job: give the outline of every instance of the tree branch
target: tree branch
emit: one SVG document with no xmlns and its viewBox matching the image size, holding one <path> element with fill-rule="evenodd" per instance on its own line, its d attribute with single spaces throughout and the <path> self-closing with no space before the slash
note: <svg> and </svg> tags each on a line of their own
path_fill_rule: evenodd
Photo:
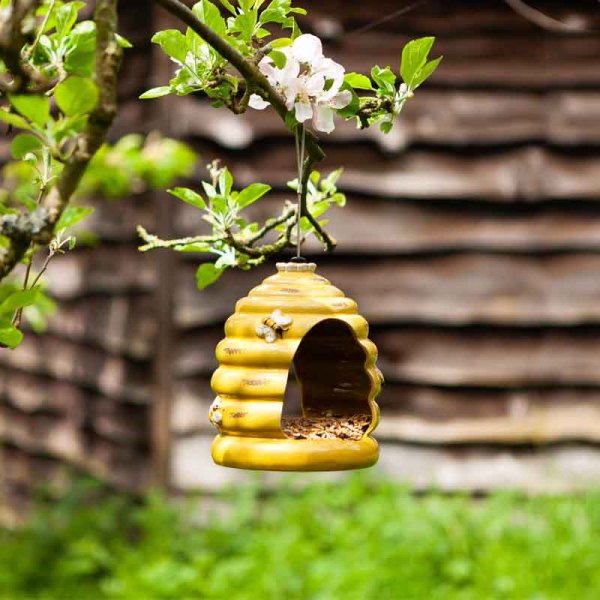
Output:
<svg viewBox="0 0 600 600">
<path fill-rule="evenodd" d="M 95 109 L 90 113 L 86 127 L 77 139 L 74 152 L 65 164 L 56 185 L 42 201 L 40 208 L 28 215 L 5 215 L 0 221 L 0 233 L 10 239 L 8 247 L 0 256 L 0 280 L 10 273 L 23 257 L 31 242 L 46 244 L 52 239 L 54 228 L 76 189 L 91 159 L 104 142 L 108 131 L 116 114 L 116 98 L 117 76 L 121 60 L 121 50 L 117 43 L 115 36 L 117 24 L 117 0 L 97 0 L 94 16 L 97 34 L 96 43 L 96 81 L 99 92 L 99 98 Z"/>
<path fill-rule="evenodd" d="M 154 0 L 161 6 L 188 26 L 207 42 L 224 58 L 229 61 L 245 80 L 248 88 L 248 93 L 256 92 L 270 103 L 284 122 L 288 111 L 284 100 L 273 87 L 254 62 L 248 60 L 217 33 L 200 20 L 185 4 L 178 0 Z M 326 156 L 320 147 L 318 138 L 311 132 L 307 132 L 306 137 L 307 152 L 312 156 L 314 161 L 320 161 Z"/>
<path fill-rule="evenodd" d="M 285 123 L 288 112 L 284 99 L 278 93 L 259 69 L 256 62 L 248 60 L 214 31 L 204 23 L 186 6 L 179 0 L 154 0 L 161 6 L 188 26 L 209 44 L 238 71 L 245 81 L 246 87 L 243 100 L 247 100 L 252 92 L 256 92 L 271 104 Z M 307 156 L 304 167 L 300 211 L 296 218 L 306 217 L 313 227 L 317 236 L 324 244 L 327 251 L 332 251 L 336 246 L 336 241 L 325 232 L 317 220 L 311 213 L 307 204 L 307 182 L 314 163 L 322 160 L 325 156 L 318 139 L 312 132 L 306 131 L 306 148 Z M 256 247 L 252 245 L 269 231 L 269 228 L 261 235 L 256 235 L 249 244 L 237 239 L 231 232 L 227 232 L 226 242 L 239 251 L 256 258 L 274 253 L 290 244 L 291 227 L 288 233 L 282 236 L 274 243 Z M 234 106 L 234 112 L 244 112 L 245 102 L 243 107 Z M 276 223 L 273 227 L 287 221 L 286 217 L 280 223 Z"/>
</svg>

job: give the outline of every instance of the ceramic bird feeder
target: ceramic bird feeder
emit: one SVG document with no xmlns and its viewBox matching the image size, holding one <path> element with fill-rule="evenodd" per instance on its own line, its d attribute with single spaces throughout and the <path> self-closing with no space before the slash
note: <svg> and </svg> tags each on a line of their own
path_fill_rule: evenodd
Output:
<svg viewBox="0 0 600 600">
<path fill-rule="evenodd" d="M 371 466 L 378 460 L 378 444 L 370 435 L 378 423 L 379 410 L 375 401 L 382 383 L 382 376 L 376 366 L 377 348 L 368 338 L 368 323 L 358 314 L 356 303 L 316 273 L 314 263 L 292 262 L 277 264 L 277 274 L 269 277 L 237 303 L 235 312 L 225 323 L 225 338 L 217 345 L 216 354 L 219 365 L 210 382 L 216 395 L 208 417 L 219 432 L 212 445 L 212 457 L 217 464 L 236 468 L 290 471 L 346 470 Z"/>
</svg>

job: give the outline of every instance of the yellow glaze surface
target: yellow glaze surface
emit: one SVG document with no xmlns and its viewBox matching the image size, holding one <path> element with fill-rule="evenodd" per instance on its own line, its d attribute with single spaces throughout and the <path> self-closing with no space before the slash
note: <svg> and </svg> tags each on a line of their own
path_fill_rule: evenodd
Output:
<svg viewBox="0 0 600 600">
<path fill-rule="evenodd" d="M 289 471 L 345 470 L 372 466 L 378 459 L 378 444 L 370 435 L 379 420 L 379 410 L 375 400 L 382 384 L 381 374 L 375 365 L 377 357 L 376 347 L 368 338 L 368 323 L 358 314 L 356 303 L 322 277 L 314 273 L 314 265 L 278 264 L 278 272 L 250 291 L 247 297 L 238 301 L 235 312 L 227 321 L 225 328 L 226 337 L 217 346 L 216 354 L 219 365 L 210 383 L 216 395 L 209 417 L 220 433 L 213 442 L 212 455 L 217 464 L 238 468 Z M 280 423 L 288 375 L 296 351 L 302 339 L 311 328 L 321 321 L 334 318 L 348 325 L 365 353 L 364 370 L 370 382 L 368 402 L 372 417 L 371 425 L 362 439 L 356 441 L 337 439 L 289 439 L 281 432 Z M 257 327 L 276 310 L 293 319 L 291 325 L 270 344 L 257 335 Z"/>
</svg>

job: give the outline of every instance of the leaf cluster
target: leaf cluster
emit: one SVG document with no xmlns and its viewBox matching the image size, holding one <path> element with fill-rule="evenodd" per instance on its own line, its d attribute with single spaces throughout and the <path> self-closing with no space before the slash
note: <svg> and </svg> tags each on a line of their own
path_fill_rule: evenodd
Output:
<svg viewBox="0 0 600 600">
<path fill-rule="evenodd" d="M 55 312 L 56 307 L 54 301 L 45 293 L 40 285 L 24 290 L 14 282 L 1 282 L 0 287 L 0 346 L 15 348 L 20 344 L 23 338 L 23 332 L 13 324 L 13 318 L 16 311 L 25 309 L 23 313 L 25 318 L 36 332 L 40 332 L 45 329 L 47 317 Z"/>
<path fill-rule="evenodd" d="M 215 162 L 208 166 L 212 179 L 201 183 L 203 193 L 186 187 L 178 187 L 168 190 L 170 194 L 200 211 L 200 218 L 209 225 L 210 231 L 199 236 L 169 240 L 163 240 L 139 228 L 141 236 L 145 243 L 140 249 L 144 251 L 167 247 L 179 252 L 205 253 L 217 256 L 216 262 L 202 262 L 197 271 L 197 284 L 199 289 L 203 289 L 216 281 L 227 268 L 235 267 L 245 269 L 264 261 L 268 256 L 297 243 L 292 227 L 297 211 L 291 202 L 286 202 L 280 216 L 269 219 L 263 224 L 248 218 L 243 211 L 262 198 L 271 190 L 271 186 L 263 183 L 253 183 L 243 189 L 235 190 L 232 174 L 227 167 L 221 167 Z M 337 188 L 337 182 L 343 170 L 337 169 L 324 178 L 315 170 L 310 175 L 307 188 L 307 205 L 313 217 L 318 218 L 333 205 L 344 206 L 346 197 Z M 314 231 L 314 225 L 305 217 L 301 218 L 301 242 Z M 298 181 L 294 180 L 287 183 L 291 190 L 297 191 Z M 323 227 L 328 222 L 321 219 L 320 223 Z"/>
<path fill-rule="evenodd" d="M 168 85 L 152 88 L 140 96 L 144 99 L 155 98 L 170 94 L 185 95 L 196 92 L 203 92 L 213 100 L 215 106 L 234 106 L 242 84 L 227 61 L 208 43 L 188 27 L 184 33 L 178 30 L 172 29 L 157 32 L 152 38 L 178 67 Z M 262 56 L 264 46 L 271 35 L 272 27 L 291 30 L 291 37 L 277 40 L 273 47 L 289 44 L 299 31 L 294 14 L 307 14 L 304 9 L 293 7 L 291 0 L 241 0 L 235 4 L 227 0 L 219 0 L 224 13 L 210 0 L 200 0 L 191 8 L 194 15 L 219 35 L 242 55 L 250 60 L 255 60 Z"/>
<path fill-rule="evenodd" d="M 349 106 L 339 111 L 340 115 L 347 119 L 356 119 L 358 127 L 363 128 L 378 123 L 382 132 L 389 133 L 395 120 L 402 110 L 406 101 L 413 97 L 415 91 L 437 68 L 443 57 L 427 60 L 435 39 L 434 37 L 424 37 L 408 42 L 403 49 L 398 75 L 389 67 L 373 66 L 369 77 L 358 73 L 348 73 L 345 77 L 346 89 L 350 89 L 353 95 L 353 99 Z M 362 95 L 365 91 L 370 92 L 369 96 Z"/>
</svg>

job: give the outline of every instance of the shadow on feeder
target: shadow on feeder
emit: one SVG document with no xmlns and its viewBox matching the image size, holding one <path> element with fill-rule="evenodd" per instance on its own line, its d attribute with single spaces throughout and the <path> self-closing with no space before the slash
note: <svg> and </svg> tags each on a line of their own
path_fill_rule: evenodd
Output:
<svg viewBox="0 0 600 600">
<path fill-rule="evenodd" d="M 367 431 L 372 420 L 371 411 L 368 400 L 371 387 L 371 382 L 365 368 L 367 356 L 350 326 L 339 319 L 325 319 L 314 326 L 302 339 L 294 356 L 287 383 L 281 422 L 282 431 L 286 437 L 293 439 L 360 439 Z"/>
</svg>

